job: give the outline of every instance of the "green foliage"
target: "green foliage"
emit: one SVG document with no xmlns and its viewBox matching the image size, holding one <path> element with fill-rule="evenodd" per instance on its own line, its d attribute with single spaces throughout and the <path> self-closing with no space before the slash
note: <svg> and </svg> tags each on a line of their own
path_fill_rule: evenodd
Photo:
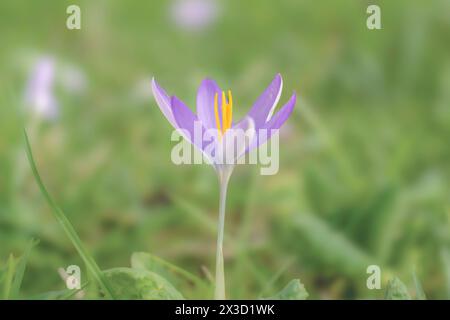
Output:
<svg viewBox="0 0 450 320">
<path fill-rule="evenodd" d="M 154 75 L 170 96 L 175 94 L 194 111 L 198 84 L 206 77 L 214 78 L 224 90 L 233 90 L 235 120 L 244 115 L 277 72 L 283 74 L 283 91 L 277 111 L 294 90 L 299 99 L 290 119 L 280 133 L 280 158 L 278 175 L 259 176 L 258 166 L 239 166 L 231 179 L 227 207 L 224 253 L 226 262 L 227 296 L 238 299 L 270 296 L 291 279 L 301 278 L 312 298 L 349 299 L 379 299 L 380 291 L 366 289 L 367 264 L 380 265 L 383 277 L 409 278 L 412 264 L 417 266 L 427 299 L 450 299 L 450 212 L 448 206 L 450 171 L 450 58 L 447 39 L 450 32 L 448 0 L 414 0 L 380 1 L 383 30 L 366 30 L 366 3 L 350 0 L 331 2 L 287 0 L 222 1 L 216 24 L 193 34 L 176 25 L 169 14 L 173 1 L 79 1 L 82 12 L 82 30 L 72 31 L 65 29 L 65 6 L 58 1 L 29 1 L 1 0 L 0 5 L 1 40 L 0 57 L 0 298 L 15 296 L 14 277 L 30 238 L 40 238 L 41 244 L 32 250 L 20 287 L 19 298 L 31 298 L 41 293 L 65 288 L 56 270 L 69 264 L 83 265 L 83 280 L 89 280 L 85 299 L 104 298 L 107 290 L 101 287 L 101 269 L 128 265 L 132 251 L 149 252 L 205 280 L 213 274 L 218 194 L 215 172 L 206 165 L 174 165 L 170 160 L 172 130 L 151 96 L 150 79 Z M 55 95 L 59 108 L 59 118 L 52 120 L 41 119 L 23 104 L 26 87 L 35 62 L 44 56 L 56 59 Z M 211 298 L 209 282 L 205 288 L 168 267 L 151 262 L 155 272 L 173 284 L 185 298 Z M 22 127 L 27 129 L 41 178 L 67 219 L 55 217 L 29 169 L 24 149 Z M 64 88 L 67 64 L 80 70 L 86 78 L 86 90 L 77 92 Z M 249 185 L 251 168 L 258 174 L 254 189 Z M 68 221 L 84 244 L 79 247 Z M 271 281 L 281 268 L 280 276 Z M 12 251 L 15 256 L 6 262 Z"/>
<path fill-rule="evenodd" d="M 413 277 L 415 288 L 416 294 L 415 299 L 418 300 L 426 300 L 426 296 L 421 283 L 418 277 L 417 276 L 416 272 L 413 272 Z"/>
<path fill-rule="evenodd" d="M 16 262 L 13 256 L 14 255 L 10 255 L 7 261 L 5 269 L 3 272 L 3 299 L 9 299 L 11 296 L 11 292 L 12 284 L 14 279 L 15 269 Z"/>
<path fill-rule="evenodd" d="M 30 240 L 23 254 L 17 262 L 15 268 L 15 272 L 14 277 L 11 288 L 10 298 L 19 298 L 20 296 L 20 290 L 25 272 L 29 256 L 31 251 L 39 242 L 40 241 L 36 240 L 32 239 L 33 240 Z"/>
<path fill-rule="evenodd" d="M 182 285 L 188 285 L 192 291 L 192 286 L 194 286 L 198 289 L 211 290 L 211 286 L 204 282 L 203 280 L 189 272 L 162 259 L 154 255 L 147 253 L 141 252 L 137 252 L 132 254 L 131 261 L 131 268 L 136 269 L 147 270 L 157 274 L 168 279 L 172 282 Z"/>
<path fill-rule="evenodd" d="M 289 282 L 282 290 L 273 296 L 266 299 L 277 300 L 306 300 L 309 295 L 304 287 L 304 286 L 300 281 L 299 279 L 294 279 Z"/>
<path fill-rule="evenodd" d="M 3 288 L 3 299 L 17 299 L 21 298 L 20 291 L 26 269 L 26 267 L 31 250 L 40 242 L 33 239 L 28 242 L 28 243 L 22 256 L 18 258 L 16 258 L 11 254 L 8 259 L 4 268 L 2 270 L 0 267 L 0 288 Z"/>
<path fill-rule="evenodd" d="M 391 279 L 388 283 L 386 291 L 385 299 L 390 300 L 411 300 L 411 297 L 406 286 L 405 285 L 401 280 L 395 277 L 395 278 Z"/>
<path fill-rule="evenodd" d="M 342 233 L 333 229 L 325 222 L 320 218 L 310 214 L 298 214 L 293 219 L 293 226 L 295 234 L 298 239 L 304 239 L 301 243 L 308 251 L 317 253 L 316 259 L 320 261 L 324 264 L 336 268 L 349 275 L 358 276 L 363 276 L 368 265 L 370 265 L 371 258 L 351 241 Z"/>
<path fill-rule="evenodd" d="M 57 205 L 48 192 L 42 181 L 34 161 L 30 144 L 25 129 L 24 131 L 25 145 L 28 158 L 34 177 L 42 194 L 51 208 L 54 215 L 78 252 L 88 268 L 99 283 L 103 288 L 107 296 L 114 298 L 114 296 L 110 288 L 110 285 L 104 277 L 92 256 L 88 252 L 85 248 L 81 240 L 72 225 L 63 212 Z"/>
<path fill-rule="evenodd" d="M 29 299 L 34 300 L 67 300 L 73 298 L 77 293 L 81 291 L 87 287 L 88 283 L 87 282 L 83 284 L 82 284 L 80 289 L 67 289 L 52 291 L 41 293 L 30 297 Z"/>
<path fill-rule="evenodd" d="M 175 299 L 183 299 L 183 296 L 164 278 L 153 272 L 142 269 L 122 268 L 116 268 L 104 271 L 105 276 L 111 284 L 113 289 L 114 295 L 121 299 L 143 299 L 147 300 L 160 299 L 170 300 Z"/>
<path fill-rule="evenodd" d="M 385 295 L 385 299 L 392 300 L 411 300 L 413 299 L 410 294 L 406 285 L 398 278 L 394 277 L 394 278 L 390 279 L 387 285 Z M 415 293 L 414 300 L 425 300 L 427 299 L 421 283 L 415 271 L 413 271 L 412 276 L 414 284 L 415 289 Z"/>
<path fill-rule="evenodd" d="M 441 255 L 442 267 L 444 271 L 445 279 L 446 286 L 447 298 L 450 299 L 450 250 L 446 249 L 442 249 L 440 255 Z"/>
</svg>

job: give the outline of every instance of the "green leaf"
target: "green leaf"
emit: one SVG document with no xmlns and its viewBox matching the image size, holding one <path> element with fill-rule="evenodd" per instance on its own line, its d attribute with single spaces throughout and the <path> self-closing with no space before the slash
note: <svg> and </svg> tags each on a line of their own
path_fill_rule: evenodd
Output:
<svg viewBox="0 0 450 320">
<path fill-rule="evenodd" d="M 9 299 L 11 294 L 11 290 L 14 276 L 15 273 L 16 263 L 14 256 L 11 254 L 8 259 L 5 272 L 3 282 L 4 280 L 3 287 L 3 299 Z"/>
<path fill-rule="evenodd" d="M 284 289 L 283 289 L 278 293 L 271 297 L 266 299 L 275 300 L 306 300 L 306 299 L 309 295 L 304 287 L 304 286 L 300 281 L 299 279 L 294 279 L 289 282 Z"/>
<path fill-rule="evenodd" d="M 24 131 L 25 146 L 28 158 L 34 177 L 42 194 L 50 207 L 56 219 L 60 224 L 81 257 L 89 270 L 91 272 L 95 279 L 105 291 L 106 295 L 114 299 L 110 284 L 107 281 L 92 256 L 87 251 L 78 235 L 70 222 L 65 215 L 63 211 L 59 208 L 54 200 L 48 192 L 40 176 L 35 163 L 27 134 L 25 130 Z"/>
<path fill-rule="evenodd" d="M 120 299 L 168 300 L 177 300 L 184 299 L 182 295 L 164 278 L 153 272 L 142 269 L 122 268 L 115 268 L 104 271 L 104 274 L 111 284 L 115 295 Z"/>
<path fill-rule="evenodd" d="M 72 294 L 72 292 L 77 290 L 64 289 L 63 290 L 59 290 L 46 292 L 31 296 L 32 297 L 27 298 L 27 300 L 65 300 L 64 297 L 69 295 L 69 293 Z"/>
<path fill-rule="evenodd" d="M 32 239 L 28 244 L 22 256 L 18 262 L 16 268 L 13 282 L 12 283 L 10 298 L 15 299 L 19 298 L 19 293 L 21 286 L 27 263 L 29 255 L 33 247 L 37 245 L 39 242 L 38 240 Z"/>
<path fill-rule="evenodd" d="M 397 278 L 395 277 L 389 281 L 387 287 L 386 292 L 385 299 L 390 300 L 411 300 L 411 297 L 408 292 L 407 288 L 402 281 L 401 281 Z"/>
<path fill-rule="evenodd" d="M 423 290 L 423 288 L 420 281 L 417 276 L 416 272 L 414 270 L 413 273 L 413 277 L 415 286 L 416 294 L 416 300 L 426 300 L 426 296 Z"/>
<path fill-rule="evenodd" d="M 444 247 L 442 248 L 441 249 L 441 261 L 442 267 L 445 277 L 445 282 L 447 294 L 447 299 L 450 299 L 450 250 L 445 247 Z"/>
<path fill-rule="evenodd" d="M 207 288 L 209 287 L 202 279 L 187 271 L 160 258 L 156 256 L 149 253 L 141 252 L 136 252 L 132 254 L 131 260 L 131 264 L 132 268 L 137 269 L 142 269 L 150 271 L 155 273 L 161 276 L 169 279 L 173 276 L 181 277 L 189 282 L 202 287 Z"/>
<path fill-rule="evenodd" d="M 320 260 L 323 264 L 331 266 L 340 271 L 348 275 L 358 276 L 365 273 L 368 265 L 372 264 L 373 259 L 362 250 L 342 232 L 331 227 L 324 219 L 312 214 L 299 214 L 294 217 L 292 226 L 295 228 L 297 236 L 314 256 L 315 259 Z"/>
<path fill-rule="evenodd" d="M 41 293 L 33 296 L 28 300 L 66 300 L 70 299 L 79 292 L 86 288 L 88 284 L 88 282 L 84 282 L 86 283 L 82 284 L 80 289 L 66 289 L 54 291 L 52 291 Z"/>
</svg>

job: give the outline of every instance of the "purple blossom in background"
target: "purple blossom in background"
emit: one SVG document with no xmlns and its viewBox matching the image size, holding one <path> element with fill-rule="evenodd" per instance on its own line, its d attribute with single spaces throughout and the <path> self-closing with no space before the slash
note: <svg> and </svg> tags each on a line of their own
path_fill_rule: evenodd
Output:
<svg viewBox="0 0 450 320">
<path fill-rule="evenodd" d="M 35 64 L 30 75 L 25 94 L 25 102 L 28 108 L 32 110 L 33 112 L 46 119 L 53 119 L 57 117 L 58 113 L 58 104 L 54 95 L 53 91 L 55 76 L 55 62 L 53 58 L 49 57 L 43 57 Z"/>
<path fill-rule="evenodd" d="M 219 7 L 217 1 L 213 0 L 175 0 L 172 4 L 170 13 L 172 21 L 180 28 L 192 31 L 198 31 L 212 24 L 217 18 L 219 11 Z"/>
</svg>

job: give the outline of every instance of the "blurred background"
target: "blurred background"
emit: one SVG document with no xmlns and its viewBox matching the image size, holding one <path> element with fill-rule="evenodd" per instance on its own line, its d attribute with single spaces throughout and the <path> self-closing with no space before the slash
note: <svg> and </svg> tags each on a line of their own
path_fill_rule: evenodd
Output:
<svg viewBox="0 0 450 320">
<path fill-rule="evenodd" d="M 129 265 L 132 252 L 150 252 L 205 279 L 214 272 L 218 197 L 218 183 L 213 169 L 206 165 L 176 166 L 170 161 L 172 128 L 159 110 L 151 94 L 150 79 L 154 75 L 162 86 L 195 109 L 196 89 L 204 77 L 214 78 L 223 89 L 233 89 L 236 116 L 243 116 L 278 71 L 284 76 L 284 90 L 279 104 L 286 102 L 293 90 L 300 95 L 294 112 L 281 132 L 279 174 L 261 177 L 258 166 L 242 165 L 234 173 L 230 183 L 225 231 L 225 267 L 228 296 L 237 299 L 272 295 L 293 278 L 299 278 L 313 299 L 383 299 L 387 278 L 396 275 L 413 291 L 413 271 L 421 281 L 428 298 L 450 299 L 450 147 L 450 36 L 450 1 L 349 1 L 330 2 L 291 0 L 208 1 L 202 0 L 140 1 L 4 1 L 0 3 L 0 268 L 4 268 L 9 255 L 20 256 L 31 238 L 41 240 L 30 254 L 22 291 L 24 297 L 65 288 L 57 269 L 75 264 L 85 267 L 37 188 L 24 151 L 22 125 L 26 126 L 43 180 L 102 269 Z M 381 266 L 382 290 L 368 290 L 366 267 L 372 264 Z M 382 30 L 367 30 L 367 8 L 371 3 L 380 5 Z M 81 7 L 81 30 L 66 29 L 67 7 L 73 3 Z"/>
</svg>

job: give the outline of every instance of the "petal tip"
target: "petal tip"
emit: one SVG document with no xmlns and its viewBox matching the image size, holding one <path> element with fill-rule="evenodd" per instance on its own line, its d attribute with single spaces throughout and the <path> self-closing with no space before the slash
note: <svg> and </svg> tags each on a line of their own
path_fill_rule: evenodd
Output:
<svg viewBox="0 0 450 320">
<path fill-rule="evenodd" d="M 283 83 L 283 79 L 281 73 L 277 73 L 275 76 L 274 80 L 276 80 L 280 82 L 281 83 Z"/>
<path fill-rule="evenodd" d="M 217 83 L 211 78 L 207 77 L 203 79 L 201 83 L 201 86 L 209 86 L 218 87 Z"/>
<path fill-rule="evenodd" d="M 155 77 L 152 77 L 151 80 L 151 84 L 152 90 L 154 95 L 156 95 L 158 90 L 160 89 L 159 85 L 156 81 Z"/>
<path fill-rule="evenodd" d="M 296 103 L 297 99 L 297 94 L 294 90 L 290 99 L 291 100 L 292 100 L 294 104 Z"/>
</svg>

